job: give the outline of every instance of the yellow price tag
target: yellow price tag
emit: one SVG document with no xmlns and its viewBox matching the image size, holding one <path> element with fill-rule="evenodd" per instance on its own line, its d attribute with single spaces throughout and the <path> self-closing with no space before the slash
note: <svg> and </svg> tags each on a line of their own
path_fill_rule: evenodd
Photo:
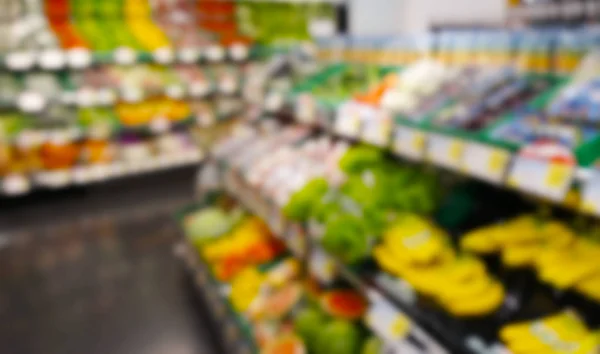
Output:
<svg viewBox="0 0 600 354">
<path fill-rule="evenodd" d="M 398 315 L 396 319 L 392 322 L 390 330 L 393 337 L 398 338 L 402 338 L 406 336 L 410 329 L 410 323 L 405 316 L 399 315 Z"/>
<path fill-rule="evenodd" d="M 566 181 L 569 177 L 572 169 L 572 166 L 566 164 L 554 163 L 550 164 L 545 180 L 545 186 L 552 188 L 558 188 L 562 186 Z"/>
<path fill-rule="evenodd" d="M 503 151 L 498 150 L 494 150 L 491 154 L 488 163 L 488 168 L 490 172 L 494 173 L 498 173 L 503 169 L 504 169 L 507 163 L 509 157 L 507 153 Z"/>
<path fill-rule="evenodd" d="M 449 154 L 451 161 L 459 161 L 463 153 L 464 145 L 461 141 L 452 141 L 452 142 L 449 149 Z"/>
<path fill-rule="evenodd" d="M 414 133 L 413 136 L 412 141 L 412 145 L 414 149 L 418 151 L 422 151 L 424 149 L 425 145 L 425 138 L 424 134 L 418 133 Z"/>
</svg>

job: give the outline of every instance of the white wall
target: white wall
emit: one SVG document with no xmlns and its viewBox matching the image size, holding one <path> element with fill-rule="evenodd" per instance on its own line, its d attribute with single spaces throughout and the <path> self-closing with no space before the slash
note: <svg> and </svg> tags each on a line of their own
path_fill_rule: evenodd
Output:
<svg viewBox="0 0 600 354">
<path fill-rule="evenodd" d="M 507 0 L 349 0 L 350 6 L 349 22 L 351 33 L 357 35 L 380 35 L 404 32 L 409 33 L 422 32 L 427 30 L 435 23 L 480 23 L 503 24 L 507 13 Z"/>
<path fill-rule="evenodd" d="M 349 12 L 348 16 L 349 24 L 349 30 L 350 34 L 361 36 L 386 35 L 402 32 L 403 28 L 401 18 L 403 11 L 404 4 L 407 0 L 348 0 L 349 6 Z"/>
</svg>

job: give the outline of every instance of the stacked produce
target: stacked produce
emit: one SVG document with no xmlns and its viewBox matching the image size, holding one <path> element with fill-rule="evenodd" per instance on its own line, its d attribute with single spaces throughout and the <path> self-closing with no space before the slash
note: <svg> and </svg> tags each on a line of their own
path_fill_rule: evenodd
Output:
<svg viewBox="0 0 600 354">
<path fill-rule="evenodd" d="M 600 251 L 600 245 L 593 241 L 577 235 L 560 221 L 540 219 L 527 215 L 515 219 L 478 229 L 466 234 L 461 241 L 462 249 L 481 255 L 500 253 L 504 264 L 508 267 L 531 267 L 535 269 L 538 275 L 539 279 L 561 290 L 572 289 L 596 300 L 600 299 L 599 285 L 600 267 L 597 261 Z"/>
<path fill-rule="evenodd" d="M 323 230 L 321 242 L 325 249 L 339 257 L 346 262 L 352 263 L 368 257 L 372 241 L 380 237 L 386 225 L 398 215 L 405 212 L 430 213 L 436 207 L 437 192 L 435 175 L 422 171 L 403 167 L 387 159 L 379 149 L 364 146 L 352 148 L 341 157 L 339 164 L 346 177 L 344 182 L 330 187 L 326 179 L 313 179 L 291 197 L 284 209 L 286 216 L 292 220 L 319 224 Z M 390 193 L 401 189 L 404 193 Z"/>
<path fill-rule="evenodd" d="M 575 354 L 594 353 L 600 345 L 600 334 L 596 331 L 592 331 L 577 315 L 570 311 L 565 311 L 533 321 L 517 323 L 508 325 L 501 329 L 500 334 L 501 339 L 512 353 L 571 353 Z"/>
<path fill-rule="evenodd" d="M 375 248 L 373 252 L 374 257 L 378 263 L 384 270 L 409 282 L 419 293 L 431 297 L 441 306 L 449 312 L 457 316 L 480 316 L 490 314 L 500 307 L 504 299 L 504 290 L 502 285 L 488 274 L 483 263 L 475 258 L 457 254 L 451 246 L 447 234 L 427 220 L 417 216 L 408 214 L 399 217 L 397 221 L 384 232 L 382 243 Z"/>
</svg>

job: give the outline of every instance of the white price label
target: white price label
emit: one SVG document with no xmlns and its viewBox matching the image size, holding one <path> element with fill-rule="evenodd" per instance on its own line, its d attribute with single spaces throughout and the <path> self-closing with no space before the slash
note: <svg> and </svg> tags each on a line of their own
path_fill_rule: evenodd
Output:
<svg viewBox="0 0 600 354">
<path fill-rule="evenodd" d="M 17 99 L 17 105 L 20 110 L 27 113 L 37 113 L 41 111 L 45 108 L 46 104 L 46 99 L 41 93 L 31 91 L 27 91 L 20 94 Z"/>
<path fill-rule="evenodd" d="M 177 99 L 181 99 L 184 97 L 185 93 L 183 86 L 175 84 L 167 86 L 166 91 L 166 96 L 177 100 Z"/>
<path fill-rule="evenodd" d="M 102 88 L 102 89 L 97 90 L 96 97 L 98 104 L 106 106 L 111 105 L 117 100 L 117 96 L 114 90 L 106 88 Z"/>
<path fill-rule="evenodd" d="M 463 157 L 465 142 L 459 139 L 438 134 L 430 134 L 428 141 L 427 156 L 428 160 L 440 166 L 452 169 L 460 169 L 462 156 Z"/>
<path fill-rule="evenodd" d="M 212 45 L 207 48 L 205 53 L 206 57 L 209 61 L 216 62 L 224 60 L 225 56 L 225 49 L 222 47 L 218 45 Z"/>
<path fill-rule="evenodd" d="M 409 158 L 409 159 L 418 161 L 423 160 L 425 152 L 426 142 L 426 133 L 420 130 L 402 126 L 396 126 L 392 147 L 394 152 L 398 155 Z"/>
<path fill-rule="evenodd" d="M 575 172 L 575 167 L 571 164 L 555 162 L 521 156 L 516 156 L 509 175 L 508 181 L 508 185 L 513 188 L 557 201 L 563 201 L 572 183 Z"/>
<path fill-rule="evenodd" d="M 66 56 L 64 52 L 58 49 L 50 49 L 41 52 L 38 58 L 39 64 L 40 67 L 47 70 L 56 70 L 60 69 L 64 67 L 66 63 Z"/>
<path fill-rule="evenodd" d="M 89 67 L 92 63 L 93 59 L 90 51 L 84 48 L 75 48 L 67 51 L 67 61 L 69 66 L 74 69 L 83 69 Z"/>
<path fill-rule="evenodd" d="M 138 87 L 132 86 L 126 86 L 121 89 L 121 96 L 124 101 L 129 102 L 138 102 L 142 100 L 144 95 L 142 89 Z"/>
<path fill-rule="evenodd" d="M 380 110 L 374 110 L 373 114 L 367 119 L 363 119 L 362 137 L 363 141 L 380 147 L 384 147 L 388 146 L 392 132 L 393 126 L 392 118 L 386 113 Z"/>
<path fill-rule="evenodd" d="M 232 75 L 228 75 L 226 76 L 220 80 L 219 85 L 219 89 L 222 93 L 227 94 L 231 94 L 235 93 L 238 89 L 238 83 L 236 79 Z"/>
<path fill-rule="evenodd" d="M 197 62 L 200 58 L 201 54 L 201 51 L 197 48 L 182 48 L 178 53 L 178 57 L 181 62 L 190 64 L 193 63 Z"/>
<path fill-rule="evenodd" d="M 2 182 L 2 192 L 7 195 L 12 196 L 16 196 L 25 194 L 29 192 L 31 187 L 30 181 L 26 176 L 18 174 L 10 174 L 3 178 Z"/>
<path fill-rule="evenodd" d="M 264 104 L 265 110 L 268 112 L 276 112 L 282 109 L 282 108 L 284 104 L 284 98 L 283 94 L 276 92 L 271 92 L 266 98 Z"/>
<path fill-rule="evenodd" d="M 137 57 L 136 52 L 132 49 L 128 47 L 120 47 L 114 51 L 114 60 L 117 64 L 126 65 L 130 65 L 135 63 L 137 59 Z"/>
<path fill-rule="evenodd" d="M 206 80 L 202 80 L 198 81 L 195 81 L 189 84 L 189 92 L 190 96 L 195 97 L 203 97 L 209 94 L 211 90 L 211 88 L 210 83 Z"/>
<path fill-rule="evenodd" d="M 386 342 L 393 343 L 401 342 L 405 338 L 408 336 L 411 330 L 411 321 L 392 304 L 381 296 L 373 293 L 369 296 L 371 304 L 365 316 L 365 324 L 381 338 L 385 339 Z"/>
<path fill-rule="evenodd" d="M 11 70 L 18 71 L 22 71 L 30 69 L 35 63 L 35 59 L 36 57 L 34 53 L 29 51 L 25 51 L 21 52 L 15 52 L 7 54 L 5 61 L 6 66 Z"/>
<path fill-rule="evenodd" d="M 498 184 L 502 183 L 512 154 L 506 150 L 478 143 L 468 143 L 464 151 L 464 155 L 462 161 L 462 168 L 466 173 L 490 182 Z"/>
<path fill-rule="evenodd" d="M 175 59 L 175 54 L 172 48 L 167 47 L 163 47 L 156 50 L 152 54 L 155 62 L 161 64 L 165 65 L 173 63 Z"/>
<path fill-rule="evenodd" d="M 230 56 L 233 60 L 240 61 L 246 60 L 248 58 L 249 54 L 249 47 L 243 44 L 233 44 L 229 49 L 229 52 Z"/>
<path fill-rule="evenodd" d="M 82 88 L 76 92 L 76 102 L 78 106 L 83 107 L 90 107 L 96 104 L 98 100 L 97 99 L 97 95 L 95 90 L 91 88 Z"/>
<path fill-rule="evenodd" d="M 335 120 L 335 125 L 334 129 L 336 133 L 346 137 L 355 138 L 359 136 L 361 128 L 361 107 L 350 102 L 342 105 L 338 108 Z"/>
<path fill-rule="evenodd" d="M 196 116 L 196 120 L 197 124 L 201 127 L 206 127 L 214 125 L 216 121 L 215 115 L 210 111 L 205 111 L 198 113 Z"/>
<path fill-rule="evenodd" d="M 600 215 L 600 171 L 593 170 L 583 187 L 582 196 L 582 210 L 583 212 L 595 215 Z"/>
<path fill-rule="evenodd" d="M 295 112 L 295 117 L 298 122 L 306 124 L 313 124 L 316 122 L 317 112 L 317 108 L 315 100 L 312 95 L 308 94 L 303 94 L 297 97 Z"/>
<path fill-rule="evenodd" d="M 309 262 L 309 269 L 312 275 L 314 275 L 317 279 L 326 284 L 332 283 L 336 276 L 337 268 L 334 260 L 321 249 L 317 248 L 312 253 Z"/>
<path fill-rule="evenodd" d="M 44 172 L 38 173 L 36 177 L 37 179 L 37 183 L 42 186 L 50 188 L 60 188 L 64 187 L 70 183 L 72 179 L 72 172 L 67 169 L 63 170 L 60 170 L 48 172 Z"/>
<path fill-rule="evenodd" d="M 170 122 L 167 118 L 163 117 L 157 117 L 152 120 L 150 124 L 150 128 L 153 132 L 158 134 L 163 133 L 169 130 L 170 128 Z"/>
</svg>

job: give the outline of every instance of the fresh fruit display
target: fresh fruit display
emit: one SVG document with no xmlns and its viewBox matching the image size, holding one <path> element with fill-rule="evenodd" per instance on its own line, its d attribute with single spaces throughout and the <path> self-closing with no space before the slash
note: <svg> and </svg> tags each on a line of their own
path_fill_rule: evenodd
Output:
<svg viewBox="0 0 600 354">
<path fill-rule="evenodd" d="M 384 233 L 382 243 L 374 248 L 373 254 L 375 259 L 384 270 L 405 280 L 413 286 L 419 293 L 431 297 L 441 306 L 449 312 L 457 316 L 485 316 L 497 310 L 504 301 L 504 290 L 503 285 L 487 274 L 484 264 L 475 258 L 457 255 L 449 244 L 448 235 L 425 219 L 414 215 L 403 215 Z"/>
<path fill-rule="evenodd" d="M 200 249 L 204 259 L 214 267 L 215 276 L 222 281 L 226 281 L 230 280 L 239 272 L 249 265 L 265 263 L 272 260 L 282 251 L 282 247 L 278 241 L 274 239 L 268 228 L 263 222 L 256 218 L 249 218 L 240 222 L 231 232 L 203 245 Z"/>
<path fill-rule="evenodd" d="M 242 216 L 241 210 L 235 210 L 229 213 L 220 208 L 213 207 L 211 208 L 206 208 L 186 216 L 184 223 L 185 230 L 187 237 L 193 240 L 193 243 L 197 245 L 206 242 L 223 235 L 231 230 L 233 226 L 237 223 Z"/>
<path fill-rule="evenodd" d="M 503 341 L 511 352 L 516 353 L 572 353 L 579 354 L 595 352 L 600 344 L 600 338 L 598 333 L 589 329 L 585 323 L 575 314 L 569 311 L 565 311 L 533 321 L 512 324 L 508 325 L 501 329 L 500 336 Z"/>
<path fill-rule="evenodd" d="M 261 354 L 305 354 L 306 352 L 303 342 L 297 337 L 293 335 L 285 335 L 278 338 L 268 343 L 265 348 L 261 350 Z"/>
<path fill-rule="evenodd" d="M 600 246 L 594 241 L 578 236 L 570 229 L 563 224 L 557 221 L 537 219 L 532 216 L 523 216 L 512 220 L 475 230 L 467 234 L 462 238 L 461 243 L 463 249 L 479 254 L 501 253 L 503 263 L 508 267 L 531 267 L 535 269 L 540 280 L 551 285 L 557 289 L 573 289 L 593 299 L 599 299 L 600 295 L 596 281 L 600 273 L 600 268 L 595 260 L 600 254 Z"/>
<path fill-rule="evenodd" d="M 367 304 L 363 297 L 353 291 L 345 290 L 335 290 L 323 294 L 320 301 L 322 307 L 326 313 L 333 317 L 348 320 L 356 320 L 362 318 L 367 308 Z"/>
</svg>

